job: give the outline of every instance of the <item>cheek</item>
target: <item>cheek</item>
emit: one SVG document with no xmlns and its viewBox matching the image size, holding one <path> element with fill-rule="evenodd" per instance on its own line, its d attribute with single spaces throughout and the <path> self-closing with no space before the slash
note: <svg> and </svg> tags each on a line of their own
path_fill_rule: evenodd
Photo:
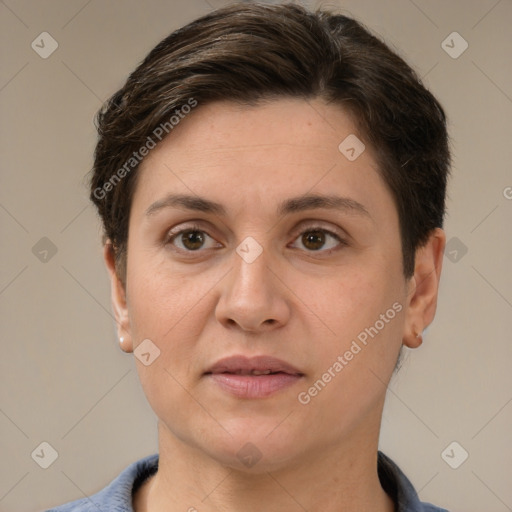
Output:
<svg viewBox="0 0 512 512">
<path fill-rule="evenodd" d="M 359 333 L 379 322 L 378 327 L 381 327 L 380 316 L 390 310 L 384 320 L 388 320 L 388 316 L 395 320 L 397 306 L 393 311 L 392 306 L 395 302 L 404 303 L 404 281 L 400 274 L 400 269 L 385 268 L 380 264 L 371 266 L 363 264 L 359 266 L 354 265 L 349 268 L 339 268 L 332 272 L 330 276 L 322 279 L 306 281 L 297 275 L 294 290 L 302 297 L 307 297 L 306 304 L 326 327 L 325 332 L 331 337 L 331 341 L 338 340 L 338 348 L 340 343 L 345 343 L 357 337 Z M 391 322 L 386 322 L 386 330 L 387 329 Z"/>
<path fill-rule="evenodd" d="M 365 280 L 361 277 L 352 281 L 341 279 L 322 297 L 324 320 L 335 333 L 317 337 L 309 358 L 313 363 L 314 370 L 302 389 L 299 401 L 311 417 L 316 417 L 314 428 L 319 428 L 323 425 L 331 425 L 329 432 L 325 434 L 326 438 L 336 439 L 343 433 L 355 428 L 364 428 L 365 419 L 380 408 L 399 353 L 404 314 L 403 300 L 395 287 L 383 282 L 379 284 Z"/>
<path fill-rule="evenodd" d="M 185 331 L 190 336 L 195 332 L 199 331 L 197 320 L 198 305 L 206 298 L 213 284 L 213 280 L 204 278 L 198 279 L 182 275 L 165 261 L 153 260 L 148 256 L 143 262 L 144 254 L 138 258 L 136 254 L 128 268 L 127 293 L 131 330 L 136 342 L 147 337 L 166 346 L 169 339 L 176 340 L 176 332 Z"/>
<path fill-rule="evenodd" d="M 128 268 L 127 293 L 131 332 L 134 343 L 134 350 L 144 339 L 149 339 L 158 347 L 159 355 L 150 365 L 146 366 L 140 361 L 136 360 L 137 369 L 142 387 L 149 403 L 157 416 L 168 425 L 173 425 L 175 436 L 182 438 L 186 437 L 185 418 L 198 415 L 197 404 L 187 391 L 193 375 L 199 365 L 193 354 L 203 325 L 201 319 L 206 318 L 207 294 L 211 287 L 208 283 L 184 278 L 178 274 L 163 270 L 158 265 L 152 266 L 148 260 L 139 266 L 133 257 L 132 266 Z"/>
<path fill-rule="evenodd" d="M 147 394 L 151 393 L 156 401 L 164 388 L 165 392 L 160 398 L 164 400 L 181 392 L 178 382 L 188 386 L 197 378 L 197 373 L 204 365 L 205 354 L 198 348 L 207 324 L 214 314 L 214 296 L 212 290 L 222 276 L 221 271 L 198 276 L 184 275 L 165 261 L 157 261 L 153 264 L 149 258 L 142 263 L 135 255 L 132 259 L 132 266 L 128 268 L 127 294 L 131 333 L 135 349 L 144 339 L 149 339 L 157 346 L 160 353 L 155 362 L 148 369 L 137 361 L 140 377 Z M 153 366 L 162 368 L 160 372 L 153 371 Z"/>
<path fill-rule="evenodd" d="M 337 278 L 309 287 L 307 296 L 311 298 L 311 309 L 318 313 L 318 317 L 329 329 L 322 329 L 323 334 L 315 338 L 310 358 L 314 363 L 314 374 L 311 381 L 315 382 L 318 378 L 329 382 L 317 396 L 322 398 L 319 404 L 324 400 L 342 408 L 359 403 L 363 407 L 370 404 L 383 395 L 383 391 L 393 371 L 401 344 L 405 305 L 405 288 L 400 266 L 386 268 L 380 264 L 372 266 L 366 265 L 361 269 L 351 268 L 350 272 L 339 272 Z"/>
</svg>

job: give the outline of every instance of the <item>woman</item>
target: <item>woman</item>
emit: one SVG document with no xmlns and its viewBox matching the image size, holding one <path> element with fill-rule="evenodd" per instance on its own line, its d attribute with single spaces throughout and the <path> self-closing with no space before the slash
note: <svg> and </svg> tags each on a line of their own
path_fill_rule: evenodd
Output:
<svg viewBox="0 0 512 512">
<path fill-rule="evenodd" d="M 387 385 L 399 360 L 402 344 L 413 349 L 422 343 L 422 332 L 434 319 L 445 238 L 442 228 L 449 154 L 444 112 L 406 63 L 351 18 L 325 12 L 311 13 L 297 6 L 234 5 L 194 21 L 159 43 L 100 112 L 91 194 L 104 224 L 104 258 L 111 277 L 112 300 L 122 350 L 134 353 L 143 389 L 159 420 L 159 453 L 133 464 L 99 494 L 52 510 L 187 511 L 437 511 L 443 509 L 421 502 L 408 479 L 377 447 Z"/>
</svg>

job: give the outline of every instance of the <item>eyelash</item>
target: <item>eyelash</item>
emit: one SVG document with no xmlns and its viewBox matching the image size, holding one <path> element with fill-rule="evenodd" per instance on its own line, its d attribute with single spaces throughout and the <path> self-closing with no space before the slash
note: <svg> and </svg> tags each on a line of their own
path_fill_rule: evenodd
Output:
<svg viewBox="0 0 512 512">
<path fill-rule="evenodd" d="M 349 244 L 336 233 L 323 227 L 316 225 L 310 225 L 300 231 L 294 239 L 294 242 L 306 233 L 315 232 L 319 232 L 334 238 L 338 243 L 337 247 L 326 249 L 310 250 L 304 249 L 306 253 L 317 254 L 329 254 Z M 184 249 L 174 245 L 174 241 L 181 235 L 185 233 L 198 232 L 206 235 L 213 240 L 215 240 L 206 231 L 199 226 L 193 224 L 192 226 L 183 228 L 175 232 L 169 232 L 165 241 L 165 245 L 172 245 L 174 246 L 174 250 L 183 254 L 191 254 L 203 252 L 210 249 L 200 248 L 196 250 Z"/>
</svg>

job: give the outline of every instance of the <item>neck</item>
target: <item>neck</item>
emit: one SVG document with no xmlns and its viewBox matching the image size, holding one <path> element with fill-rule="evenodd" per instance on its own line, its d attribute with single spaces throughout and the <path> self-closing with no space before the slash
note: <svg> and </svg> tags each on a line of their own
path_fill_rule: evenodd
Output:
<svg viewBox="0 0 512 512">
<path fill-rule="evenodd" d="M 263 470 L 256 473 L 241 471 L 221 464 L 174 437 L 164 425 L 159 424 L 159 468 L 157 473 L 143 485 L 134 498 L 134 512 L 186 511 L 191 512 L 257 512 L 264 510 L 269 512 L 288 511 L 332 512 L 351 511 L 394 512 L 394 503 L 381 487 L 377 472 L 377 457 L 378 425 L 375 431 L 374 442 L 368 443 L 368 431 L 352 437 L 345 443 L 296 458 L 279 468 Z"/>
</svg>

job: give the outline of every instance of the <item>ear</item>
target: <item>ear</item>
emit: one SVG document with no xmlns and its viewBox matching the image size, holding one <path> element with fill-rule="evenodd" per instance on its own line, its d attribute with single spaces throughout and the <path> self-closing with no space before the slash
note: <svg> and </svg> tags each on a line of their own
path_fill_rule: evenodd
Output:
<svg viewBox="0 0 512 512">
<path fill-rule="evenodd" d="M 431 234 L 425 245 L 417 249 L 415 256 L 415 263 L 414 274 L 409 281 L 409 289 L 405 327 L 403 338 L 403 344 L 410 348 L 416 348 L 422 344 L 422 332 L 433 320 L 436 312 L 439 283 L 442 267 L 444 250 L 446 241 L 445 232 L 437 227 Z"/>
<path fill-rule="evenodd" d="M 108 239 L 103 249 L 104 260 L 110 277 L 111 285 L 111 300 L 117 326 L 118 337 L 120 341 L 120 345 L 123 351 L 128 352 L 133 352 L 133 345 L 126 299 L 125 287 L 116 270 L 116 265 L 113 247 L 111 242 Z"/>
</svg>

